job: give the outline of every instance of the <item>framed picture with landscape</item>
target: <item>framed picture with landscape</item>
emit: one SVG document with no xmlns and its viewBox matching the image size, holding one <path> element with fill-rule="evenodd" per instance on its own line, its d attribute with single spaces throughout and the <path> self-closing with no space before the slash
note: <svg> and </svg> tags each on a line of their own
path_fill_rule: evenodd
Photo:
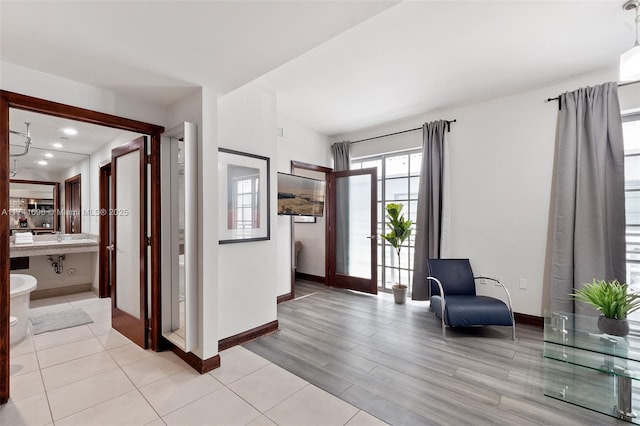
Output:
<svg viewBox="0 0 640 426">
<path fill-rule="evenodd" d="M 278 214 L 295 216 L 295 222 L 300 222 L 311 223 L 315 222 L 315 218 L 323 216 L 325 197 L 325 182 L 320 180 L 278 172 Z"/>
<path fill-rule="evenodd" d="M 270 171 L 269 158 L 253 154 L 246 153 L 223 148 L 219 148 L 218 157 L 219 203 L 220 208 L 219 223 L 219 244 L 270 240 L 270 226 L 269 181 Z"/>
</svg>

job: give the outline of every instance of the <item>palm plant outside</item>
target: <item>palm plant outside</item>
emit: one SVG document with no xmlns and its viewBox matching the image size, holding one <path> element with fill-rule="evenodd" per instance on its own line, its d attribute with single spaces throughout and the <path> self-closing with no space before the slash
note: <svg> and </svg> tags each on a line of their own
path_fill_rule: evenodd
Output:
<svg viewBox="0 0 640 426">
<path fill-rule="evenodd" d="M 398 259 L 398 288 L 406 287 L 401 284 L 400 256 L 402 245 L 409 237 L 412 231 L 412 220 L 406 220 L 402 213 L 403 205 L 402 203 L 390 203 L 386 205 L 387 226 L 389 229 L 389 233 L 380 236 L 385 240 L 395 249 Z"/>
</svg>

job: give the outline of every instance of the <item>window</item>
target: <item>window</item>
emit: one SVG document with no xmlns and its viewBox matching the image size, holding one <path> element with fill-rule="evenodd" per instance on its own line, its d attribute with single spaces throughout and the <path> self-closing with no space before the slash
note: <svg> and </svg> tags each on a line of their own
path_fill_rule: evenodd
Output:
<svg viewBox="0 0 640 426">
<path fill-rule="evenodd" d="M 408 284 L 410 293 L 413 275 L 413 263 L 415 234 L 417 226 L 416 222 L 417 200 L 422 156 L 421 149 L 370 157 L 353 159 L 351 163 L 351 169 L 377 168 L 378 216 L 378 234 L 385 234 L 387 230 L 384 205 L 392 202 L 404 204 L 402 212 L 406 217 L 414 222 L 413 232 L 409 240 L 405 242 L 401 251 L 400 268 L 400 279 L 402 284 Z M 381 291 L 391 291 L 391 287 L 398 282 L 398 261 L 396 251 L 384 240 L 378 237 L 378 286 Z"/>
<path fill-rule="evenodd" d="M 629 285 L 631 291 L 640 291 L 640 114 L 623 116 L 623 132 L 625 148 L 625 202 L 626 224 L 626 261 L 627 272 L 626 281 Z"/>
<path fill-rule="evenodd" d="M 258 207 L 259 201 L 258 191 L 259 185 L 259 181 L 258 174 L 254 176 L 244 176 L 233 179 L 233 208 L 234 216 L 232 219 L 232 229 L 237 229 L 239 235 L 250 233 L 252 229 L 259 227 L 259 211 Z"/>
</svg>

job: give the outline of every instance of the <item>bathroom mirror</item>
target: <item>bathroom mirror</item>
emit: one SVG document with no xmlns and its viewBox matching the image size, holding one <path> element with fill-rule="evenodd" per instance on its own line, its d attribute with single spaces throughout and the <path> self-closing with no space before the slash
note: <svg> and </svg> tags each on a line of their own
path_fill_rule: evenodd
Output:
<svg viewBox="0 0 640 426">
<path fill-rule="evenodd" d="M 9 214 L 9 223 L 11 234 L 28 231 L 37 234 L 53 233 L 59 230 L 58 203 L 59 187 L 59 183 L 55 182 L 49 182 L 25 180 L 17 180 L 13 179 L 10 181 L 9 202 L 10 209 Z"/>
<path fill-rule="evenodd" d="M 197 306 L 196 302 L 198 269 L 198 221 L 197 198 L 198 190 L 197 177 L 198 173 L 197 158 L 198 147 L 197 136 L 197 125 L 190 123 L 183 124 L 163 134 L 161 141 L 162 232 L 161 254 L 162 258 L 162 318 L 163 336 L 168 340 L 186 352 L 191 351 L 197 344 Z"/>
<path fill-rule="evenodd" d="M 11 108 L 9 112 L 10 124 L 10 204 L 11 214 L 10 223 L 11 233 L 29 230 L 35 234 L 46 234 L 61 231 L 65 233 L 79 233 L 90 228 L 91 215 L 83 214 L 82 210 L 90 208 L 90 154 L 112 139 L 116 132 L 112 130 L 106 131 L 100 127 L 52 116 Z M 64 133 L 75 130 L 75 135 Z"/>
</svg>

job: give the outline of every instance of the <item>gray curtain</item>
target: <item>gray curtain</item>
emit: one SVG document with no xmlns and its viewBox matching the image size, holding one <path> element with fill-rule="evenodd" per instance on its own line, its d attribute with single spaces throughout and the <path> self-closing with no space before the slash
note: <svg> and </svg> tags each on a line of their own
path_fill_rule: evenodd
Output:
<svg viewBox="0 0 640 426">
<path fill-rule="evenodd" d="M 350 169 L 350 142 L 345 141 L 335 143 L 331 146 L 331 150 L 333 155 L 334 161 L 334 171 L 341 171 Z"/>
<path fill-rule="evenodd" d="M 555 311 L 594 315 L 595 311 L 569 300 L 568 294 L 594 279 L 618 279 L 621 283 L 626 280 L 625 242 L 624 150 L 620 109 L 618 101 L 617 84 L 613 82 L 565 93 L 560 96 L 561 109 L 558 113 L 555 174 L 554 231 L 552 250 L 551 281 L 551 308 Z"/>
<path fill-rule="evenodd" d="M 348 258 L 349 252 L 349 185 L 348 178 L 337 178 L 336 184 L 336 272 L 343 274 L 349 274 L 349 262 Z M 350 169 L 350 153 L 349 142 L 345 141 L 335 143 L 330 147 L 334 158 L 334 171 L 342 171 Z"/>
<path fill-rule="evenodd" d="M 447 129 L 447 122 L 443 120 L 423 124 L 423 143 L 422 162 L 419 188 L 415 235 L 415 246 L 413 280 L 412 300 L 428 300 L 430 296 L 427 278 L 428 274 L 427 259 L 440 257 L 440 246 L 442 231 L 441 227 L 442 221 L 442 209 L 444 178 L 444 153 L 445 133 Z"/>
</svg>

